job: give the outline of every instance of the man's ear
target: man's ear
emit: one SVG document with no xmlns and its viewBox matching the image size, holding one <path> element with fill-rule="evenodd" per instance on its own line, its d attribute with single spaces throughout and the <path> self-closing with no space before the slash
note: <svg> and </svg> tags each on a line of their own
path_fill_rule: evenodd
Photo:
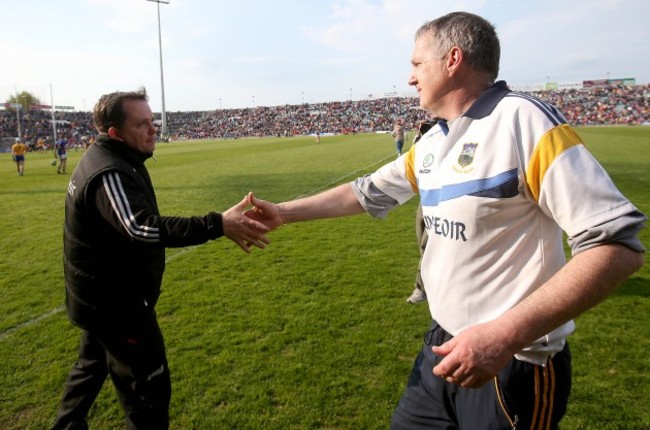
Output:
<svg viewBox="0 0 650 430">
<path fill-rule="evenodd" d="M 457 46 L 453 46 L 447 56 L 446 61 L 446 66 L 448 71 L 452 74 L 457 70 L 462 62 L 464 62 L 464 53 Z"/>
<path fill-rule="evenodd" d="M 110 127 L 108 130 L 107 134 L 113 139 L 123 141 L 123 140 L 119 134 L 118 130 L 114 127 Z"/>
</svg>

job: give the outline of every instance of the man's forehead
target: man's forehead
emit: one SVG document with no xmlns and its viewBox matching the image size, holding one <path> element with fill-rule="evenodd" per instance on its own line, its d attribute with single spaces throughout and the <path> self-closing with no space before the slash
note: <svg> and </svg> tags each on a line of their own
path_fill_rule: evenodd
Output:
<svg viewBox="0 0 650 430">
<path fill-rule="evenodd" d="M 124 105 L 125 109 L 145 109 L 149 107 L 148 101 L 136 99 L 132 99 L 130 100 L 126 100 L 124 101 Z"/>
<path fill-rule="evenodd" d="M 152 116 L 152 111 L 147 101 L 141 100 L 129 100 L 124 102 L 124 110 L 127 116 L 127 117 L 140 118 L 148 118 Z"/>
<path fill-rule="evenodd" d="M 420 35 L 415 41 L 415 49 L 421 49 L 429 51 L 434 47 L 435 43 L 435 38 L 432 32 L 427 32 Z"/>
<path fill-rule="evenodd" d="M 432 56 L 434 52 L 433 46 L 433 42 L 430 37 L 422 37 L 422 36 L 415 40 L 412 56 L 414 60 L 419 60 L 428 58 Z"/>
</svg>

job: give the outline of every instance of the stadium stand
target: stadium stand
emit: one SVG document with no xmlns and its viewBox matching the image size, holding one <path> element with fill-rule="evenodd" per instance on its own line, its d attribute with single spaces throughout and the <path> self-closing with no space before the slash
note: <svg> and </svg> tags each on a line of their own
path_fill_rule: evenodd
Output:
<svg viewBox="0 0 650 430">
<path fill-rule="evenodd" d="M 388 131 L 396 119 L 401 118 L 414 129 L 421 119 L 426 119 L 426 113 L 418 108 L 418 99 L 414 97 L 391 97 L 381 99 L 248 108 L 244 109 L 220 109 L 212 111 L 167 112 L 171 140 L 276 136 L 283 137 L 318 133 L 347 134 Z M 564 113 L 570 123 L 578 125 L 650 124 L 650 85 L 636 85 L 553 90 L 531 92 L 535 95 L 552 103 Z M 95 134 L 91 112 L 56 112 L 57 132 L 70 140 L 72 147 L 81 143 L 81 137 Z M 42 110 L 32 110 L 21 118 L 21 128 L 23 140 L 33 147 L 39 138 L 44 139 L 48 148 L 52 145 L 51 112 Z M 14 110 L 0 110 L 0 139 L 18 136 L 17 118 Z"/>
</svg>

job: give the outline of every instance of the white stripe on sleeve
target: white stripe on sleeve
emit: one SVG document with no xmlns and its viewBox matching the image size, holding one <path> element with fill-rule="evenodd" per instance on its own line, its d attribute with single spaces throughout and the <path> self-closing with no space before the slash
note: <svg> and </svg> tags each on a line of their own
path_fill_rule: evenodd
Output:
<svg viewBox="0 0 650 430">
<path fill-rule="evenodd" d="M 116 172 L 110 172 L 102 176 L 103 185 L 115 213 L 129 235 L 136 239 L 150 242 L 154 242 L 158 241 L 160 236 L 158 228 L 140 225 L 135 218 L 132 211 L 127 197 L 124 191 L 119 174 Z"/>
</svg>

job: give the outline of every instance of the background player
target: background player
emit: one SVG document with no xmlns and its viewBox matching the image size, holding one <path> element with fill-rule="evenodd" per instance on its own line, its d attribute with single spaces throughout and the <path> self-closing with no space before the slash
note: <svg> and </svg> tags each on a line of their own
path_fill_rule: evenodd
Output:
<svg viewBox="0 0 650 430">
<path fill-rule="evenodd" d="M 27 145 L 22 142 L 20 138 L 15 138 L 15 143 L 12 145 L 11 150 L 12 154 L 12 158 L 16 164 L 17 172 L 18 176 L 23 176 L 24 172 L 24 167 L 26 154 L 28 150 Z"/>
</svg>

